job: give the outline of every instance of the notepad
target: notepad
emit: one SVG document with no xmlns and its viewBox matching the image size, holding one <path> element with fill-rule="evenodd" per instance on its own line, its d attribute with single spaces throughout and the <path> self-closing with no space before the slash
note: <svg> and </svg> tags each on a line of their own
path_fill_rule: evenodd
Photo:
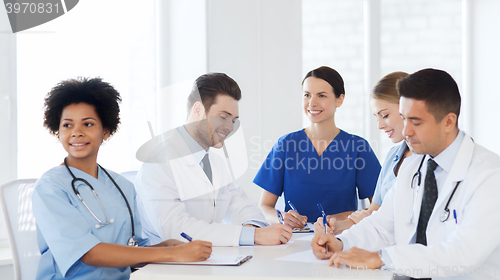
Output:
<svg viewBox="0 0 500 280">
<path fill-rule="evenodd" d="M 155 264 L 181 265 L 194 265 L 217 266 L 238 266 L 244 263 L 253 257 L 252 255 L 211 255 L 211 257 L 205 261 L 195 262 L 158 262 Z"/>
</svg>

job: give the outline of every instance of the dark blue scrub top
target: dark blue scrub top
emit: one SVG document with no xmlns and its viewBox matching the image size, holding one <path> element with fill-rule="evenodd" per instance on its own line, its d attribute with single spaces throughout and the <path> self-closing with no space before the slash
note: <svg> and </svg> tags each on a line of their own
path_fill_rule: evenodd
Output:
<svg viewBox="0 0 500 280">
<path fill-rule="evenodd" d="M 300 130 L 281 137 L 275 144 L 255 177 L 253 182 L 269 192 L 279 196 L 283 193 L 285 202 L 290 200 L 301 215 L 306 215 L 309 222 L 315 222 L 321 215 L 316 203 L 321 203 L 327 215 L 357 210 L 357 204 L 356 187 L 361 199 L 372 197 L 374 192 L 381 167 L 379 161 L 366 140 L 358 136 L 347 133 L 342 130 L 319 157 L 312 143 L 304 131 Z M 290 211 L 290 206 L 286 202 L 285 211 Z"/>
</svg>

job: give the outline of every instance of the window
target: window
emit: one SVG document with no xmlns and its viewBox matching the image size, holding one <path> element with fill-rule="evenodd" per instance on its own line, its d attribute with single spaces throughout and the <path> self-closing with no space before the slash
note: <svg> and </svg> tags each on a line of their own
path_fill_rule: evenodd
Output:
<svg viewBox="0 0 500 280">
<path fill-rule="evenodd" d="M 387 140 L 383 132 L 375 135 L 375 139 L 369 139 L 370 135 L 364 135 L 364 126 L 368 125 L 363 116 L 372 112 L 367 112 L 365 104 L 369 101 L 369 92 L 365 92 L 363 72 L 364 46 L 367 42 L 364 41 L 364 0 L 349 1 L 345 0 L 302 0 L 303 74 L 317 67 L 324 65 L 329 66 L 339 71 L 344 80 L 346 93 L 344 103 L 336 112 L 336 123 L 340 129 L 367 138 L 379 157 L 380 162 L 384 159 L 387 152 L 393 144 Z M 461 32 L 462 10 L 460 1 L 449 0 L 437 2 L 432 0 L 405 1 L 391 0 L 380 0 L 380 13 L 372 16 L 380 18 L 380 31 L 371 35 L 380 37 L 380 53 L 377 58 L 380 64 L 380 78 L 393 71 L 405 71 L 411 74 L 420 69 L 430 67 L 443 69 L 450 73 L 461 87 L 462 77 L 462 37 Z M 303 126 L 309 125 L 309 121 L 304 117 Z"/>
<path fill-rule="evenodd" d="M 108 166 L 118 172 L 138 169 L 140 163 L 135 158 L 135 150 L 150 136 L 147 121 L 154 119 L 155 78 L 155 1 L 114 0 L 110 1 L 88 0 L 79 2 L 77 6 L 65 15 L 45 24 L 18 34 L 18 59 L 17 63 L 18 77 L 18 178 L 38 178 L 46 171 L 54 166 L 61 164 L 66 154 L 57 139 L 49 134 L 43 127 L 43 104 L 45 96 L 59 81 L 80 76 L 89 77 L 100 76 L 103 80 L 112 84 L 121 94 L 123 101 L 121 107 L 121 124 L 119 132 L 111 138 L 109 144 L 104 144 L 100 150 L 99 161 L 104 167 Z"/>
</svg>

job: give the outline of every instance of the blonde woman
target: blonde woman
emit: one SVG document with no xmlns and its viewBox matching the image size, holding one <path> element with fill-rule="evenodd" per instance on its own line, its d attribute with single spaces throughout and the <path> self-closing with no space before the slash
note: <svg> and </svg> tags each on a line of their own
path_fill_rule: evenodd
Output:
<svg viewBox="0 0 500 280">
<path fill-rule="evenodd" d="M 400 143 L 388 152 L 378 179 L 377 186 L 371 204 L 367 209 L 357 211 L 348 216 L 346 220 L 338 220 L 334 218 L 329 218 L 327 232 L 338 234 L 347 229 L 380 208 L 384 197 L 388 190 L 394 185 L 399 169 L 405 158 L 410 157 L 413 153 L 409 150 L 402 133 L 404 124 L 399 113 L 399 94 L 396 88 L 397 81 L 409 75 L 404 72 L 393 72 L 383 77 L 375 86 L 371 95 L 371 106 L 373 115 L 377 118 L 378 125 L 378 129 L 383 130 L 389 139 L 394 143 Z M 318 218 L 318 222 L 315 223 L 315 232 L 324 232 L 322 218 Z"/>
</svg>

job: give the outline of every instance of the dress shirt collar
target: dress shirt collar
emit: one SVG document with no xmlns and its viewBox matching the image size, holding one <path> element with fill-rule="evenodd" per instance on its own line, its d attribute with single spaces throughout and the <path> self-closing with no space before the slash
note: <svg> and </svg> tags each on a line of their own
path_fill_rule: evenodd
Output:
<svg viewBox="0 0 500 280">
<path fill-rule="evenodd" d="M 203 149 L 199 144 L 187 131 L 184 126 L 181 126 L 177 128 L 177 129 L 179 133 L 186 143 L 191 151 L 198 164 L 201 162 L 206 153 L 208 153 L 208 150 Z"/>
<path fill-rule="evenodd" d="M 449 173 L 452 167 L 453 163 L 460 148 L 462 142 L 464 138 L 465 134 L 463 131 L 459 130 L 458 134 L 454 141 L 444 150 L 434 158 L 433 159 L 439 166 L 441 168 L 447 173 Z"/>
</svg>

